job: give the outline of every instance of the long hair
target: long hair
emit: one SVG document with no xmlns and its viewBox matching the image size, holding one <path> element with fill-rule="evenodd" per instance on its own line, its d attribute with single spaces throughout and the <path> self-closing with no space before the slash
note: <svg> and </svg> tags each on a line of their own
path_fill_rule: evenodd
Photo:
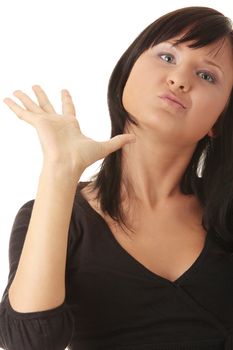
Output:
<svg viewBox="0 0 233 350">
<path fill-rule="evenodd" d="M 233 91 L 232 89 L 228 102 L 214 126 L 217 137 L 212 138 L 207 135 L 199 140 L 194 152 L 181 180 L 180 189 L 183 194 L 194 194 L 199 200 L 203 209 L 202 225 L 205 230 L 215 232 L 215 238 L 227 249 L 233 249 Z M 137 125 L 137 123 L 122 106 L 122 95 L 124 87 L 134 63 L 144 51 L 160 43 L 187 31 L 176 44 L 190 41 L 194 42 L 188 47 L 199 48 L 226 39 L 230 40 L 233 49 L 233 32 L 231 19 L 214 9 L 206 7 L 195 6 L 178 9 L 164 15 L 156 20 L 143 30 L 123 54 L 117 63 L 110 77 L 107 96 L 111 123 L 111 138 L 124 132 L 125 122 Z M 98 172 L 91 176 L 90 181 L 91 188 L 96 191 L 101 210 L 106 213 L 124 229 L 124 226 L 133 232 L 126 224 L 126 217 L 121 204 L 121 184 L 123 180 L 121 162 L 123 150 L 119 149 L 105 157 Z M 202 175 L 198 176 L 199 165 L 202 164 Z"/>
</svg>

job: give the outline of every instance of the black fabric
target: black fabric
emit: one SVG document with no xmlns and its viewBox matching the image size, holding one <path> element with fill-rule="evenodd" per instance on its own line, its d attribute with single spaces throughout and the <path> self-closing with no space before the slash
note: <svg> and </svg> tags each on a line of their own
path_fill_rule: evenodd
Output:
<svg viewBox="0 0 233 350">
<path fill-rule="evenodd" d="M 80 189 L 88 183 L 79 181 L 74 201 L 69 230 L 66 269 L 66 297 L 64 303 L 55 309 L 29 313 L 20 313 L 14 310 L 9 303 L 8 292 L 16 271 L 33 207 L 34 200 L 25 203 L 17 213 L 12 229 L 9 246 L 9 258 L 10 270 L 7 284 L 0 305 L 0 348 L 11 350 L 58 350 L 67 348 L 71 350 L 100 350 L 104 349 L 135 350 L 221 350 L 233 350 L 233 254 L 226 251 L 215 242 L 212 231 L 207 232 L 205 244 L 199 256 L 189 269 L 182 274 L 176 281 L 172 282 L 152 272 L 134 258 L 118 243 L 104 219 L 94 210 L 80 193 Z"/>
</svg>

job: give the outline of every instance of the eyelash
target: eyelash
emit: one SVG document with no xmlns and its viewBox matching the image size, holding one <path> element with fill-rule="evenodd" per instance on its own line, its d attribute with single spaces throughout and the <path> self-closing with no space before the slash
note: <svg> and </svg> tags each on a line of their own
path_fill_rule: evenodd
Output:
<svg viewBox="0 0 233 350">
<path fill-rule="evenodd" d="M 213 81 L 211 81 L 204 79 L 202 80 L 205 80 L 210 83 L 213 84 L 215 84 L 216 80 L 216 78 L 212 73 L 211 75 L 208 71 L 204 71 L 202 72 L 210 76 L 212 80 Z M 175 57 L 171 54 L 167 53 L 162 53 L 158 55 L 160 56 L 158 57 L 164 56 L 162 55 L 167 55 L 173 57 L 173 58 Z"/>
</svg>

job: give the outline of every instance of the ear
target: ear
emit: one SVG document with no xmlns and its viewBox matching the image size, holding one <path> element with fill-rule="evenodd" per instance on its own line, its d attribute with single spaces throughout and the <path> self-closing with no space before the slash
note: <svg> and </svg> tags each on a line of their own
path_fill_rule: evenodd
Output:
<svg viewBox="0 0 233 350">
<path fill-rule="evenodd" d="M 216 136 L 212 129 L 208 132 L 208 136 L 213 137 L 213 138 L 216 137 Z"/>
<path fill-rule="evenodd" d="M 231 93 L 226 104 L 223 111 L 221 113 L 218 119 L 215 123 L 211 130 L 210 129 L 207 135 L 212 138 L 214 138 L 218 137 L 219 132 L 218 131 L 218 124 L 223 117 L 224 117 L 224 113 L 225 113 L 228 107 L 230 101 Z"/>
</svg>

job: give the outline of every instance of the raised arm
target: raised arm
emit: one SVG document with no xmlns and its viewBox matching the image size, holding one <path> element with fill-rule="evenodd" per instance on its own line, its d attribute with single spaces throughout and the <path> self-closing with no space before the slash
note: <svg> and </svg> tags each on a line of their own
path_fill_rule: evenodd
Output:
<svg viewBox="0 0 233 350">
<path fill-rule="evenodd" d="M 77 182 L 82 173 L 81 169 L 73 173 L 67 166 L 45 164 L 40 175 L 38 190 L 36 196 L 28 229 L 15 277 L 9 290 L 9 300 L 13 309 L 19 312 L 30 312 L 41 311 L 54 308 L 62 304 L 65 298 L 65 272 L 67 248 L 68 232 Z"/>
<path fill-rule="evenodd" d="M 62 116 L 57 114 L 43 90 L 38 86 L 33 87 L 39 102 L 39 106 L 20 90 L 13 94 L 19 98 L 26 108 L 25 110 L 9 98 L 3 100 L 20 118 L 34 126 L 38 133 L 44 155 L 44 161 L 42 171 L 40 175 L 39 184 L 24 244 L 15 276 L 9 290 L 9 300 L 13 309 L 19 312 L 33 312 L 46 310 L 54 308 L 62 304 L 65 297 L 65 272 L 68 236 L 68 231 L 76 188 L 80 177 L 85 168 L 135 139 L 134 135 L 119 135 L 107 141 L 99 142 L 92 140 L 81 133 L 80 127 L 75 115 L 75 108 L 70 95 L 66 90 L 62 91 L 63 112 Z"/>
</svg>

